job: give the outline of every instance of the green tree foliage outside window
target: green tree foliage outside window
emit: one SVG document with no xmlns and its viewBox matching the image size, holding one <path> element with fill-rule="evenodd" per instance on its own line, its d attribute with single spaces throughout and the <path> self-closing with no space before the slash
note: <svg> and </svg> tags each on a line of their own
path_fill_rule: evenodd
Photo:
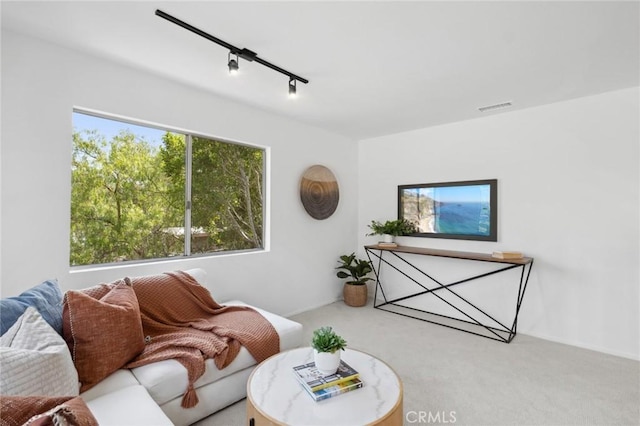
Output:
<svg viewBox="0 0 640 426">
<path fill-rule="evenodd" d="M 155 145 L 129 129 L 126 123 L 122 123 L 122 130 L 110 137 L 104 137 L 99 129 L 74 129 L 73 140 L 70 254 L 70 265 L 87 265 L 147 259 L 153 259 L 223 251 L 257 249 L 263 247 L 264 150 L 252 147 L 195 136 L 191 137 L 191 168 L 187 164 L 187 136 L 166 131 Z M 190 252 L 185 252 L 185 234 L 190 234 Z M 191 194 L 191 209 L 185 210 L 187 192 Z M 185 214 L 191 221 L 190 231 L 185 233 Z M 191 188 L 186 188 L 187 181 L 191 181 Z M 186 178 L 190 169 L 191 179 Z"/>
</svg>

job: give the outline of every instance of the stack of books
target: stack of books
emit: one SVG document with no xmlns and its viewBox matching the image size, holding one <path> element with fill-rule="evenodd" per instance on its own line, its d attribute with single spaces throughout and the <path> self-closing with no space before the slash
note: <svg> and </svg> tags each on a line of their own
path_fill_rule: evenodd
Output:
<svg viewBox="0 0 640 426">
<path fill-rule="evenodd" d="M 322 400 L 330 398 L 362 387 L 363 383 L 360 379 L 357 371 L 341 360 L 338 369 L 334 374 L 328 375 L 324 375 L 318 371 L 314 362 L 293 367 L 293 371 L 295 376 L 302 386 L 307 392 L 316 402 Z"/>
<path fill-rule="evenodd" d="M 381 241 L 376 244 L 380 247 L 387 248 L 394 248 L 398 247 L 398 244 L 394 242 L 385 242 Z"/>
<path fill-rule="evenodd" d="M 512 251 L 495 251 L 492 253 L 492 257 L 502 259 L 508 260 L 511 259 L 522 259 L 524 255 L 520 252 Z"/>
</svg>

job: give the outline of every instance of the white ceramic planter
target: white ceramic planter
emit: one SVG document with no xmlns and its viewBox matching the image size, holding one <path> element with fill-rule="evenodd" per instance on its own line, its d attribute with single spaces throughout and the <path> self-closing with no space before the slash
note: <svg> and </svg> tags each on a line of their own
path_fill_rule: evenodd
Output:
<svg viewBox="0 0 640 426">
<path fill-rule="evenodd" d="M 335 351 L 334 353 L 324 352 L 318 352 L 314 348 L 314 361 L 318 369 L 322 374 L 327 375 L 334 374 L 337 370 L 339 366 L 340 362 L 340 350 Z"/>
<path fill-rule="evenodd" d="M 394 241 L 394 236 L 389 234 L 384 234 L 382 235 L 383 239 L 383 242 L 388 243 L 393 243 Z"/>
</svg>

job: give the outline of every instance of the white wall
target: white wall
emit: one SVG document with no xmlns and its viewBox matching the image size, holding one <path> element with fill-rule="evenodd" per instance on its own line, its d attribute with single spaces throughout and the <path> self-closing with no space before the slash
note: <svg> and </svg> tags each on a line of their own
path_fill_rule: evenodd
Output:
<svg viewBox="0 0 640 426">
<path fill-rule="evenodd" d="M 498 178 L 499 188 L 499 226 L 498 243 L 404 237 L 400 243 L 407 245 L 489 253 L 496 250 L 519 250 L 536 259 L 519 320 L 519 332 L 636 359 L 640 358 L 639 339 L 639 124 L 638 87 L 546 106 L 500 114 L 474 120 L 359 141 L 359 245 L 376 242 L 374 237 L 363 237 L 371 220 L 396 218 L 396 185 L 403 184 Z M 478 284 L 470 283 L 466 287 L 476 286 L 475 300 L 492 306 L 501 298 L 507 307 L 516 302 L 511 294 L 502 293 L 501 286 L 478 289 Z M 449 272 L 460 272 L 461 262 L 448 265 Z"/>
<path fill-rule="evenodd" d="M 403 244 L 471 251 L 522 250 L 536 260 L 520 317 L 519 332 L 639 359 L 639 183 L 638 89 L 618 91 L 572 101 L 353 143 L 342 137 L 205 94 L 197 90 L 14 33 L 2 31 L 2 65 L 1 194 L 0 295 L 9 297 L 47 278 L 58 278 L 64 289 L 79 288 L 124 277 L 199 266 L 206 269 L 216 299 L 239 298 L 283 314 L 305 310 L 339 299 L 341 284 L 332 271 L 338 255 L 376 240 L 365 235 L 370 220 L 392 218 L 396 216 L 396 188 L 398 184 L 492 178 L 499 179 L 499 239 L 498 243 L 409 238 Z M 74 105 L 271 147 L 271 250 L 266 253 L 182 260 L 71 273 L 68 265 L 71 134 L 71 111 Z M 340 203 L 334 217 L 318 222 L 303 212 L 297 189 L 301 173 L 311 164 L 324 164 L 333 170 L 340 184 Z M 491 305 L 503 295 L 478 295 Z M 358 171 L 352 166 L 358 156 Z"/>
<path fill-rule="evenodd" d="M 57 278 L 64 289 L 81 288 L 123 277 L 196 267 L 206 268 L 215 298 L 221 301 L 238 298 L 282 314 L 300 311 L 331 302 L 340 297 L 341 284 L 333 270 L 339 254 L 353 250 L 358 238 L 343 229 L 355 229 L 357 217 L 357 174 L 353 167 L 357 153 L 357 142 L 203 93 L 158 77 L 68 50 L 42 41 L 3 30 L 2 37 L 2 141 L 1 147 L 2 177 L 2 227 L 1 296 L 11 296 L 48 278 Z M 69 267 L 70 173 L 72 120 L 71 115 L 74 105 L 191 130 L 210 135 L 269 147 L 271 156 L 270 199 L 270 252 L 172 261 L 72 273 Z M 340 185 L 340 202 L 335 215 L 323 221 L 312 219 L 304 210 L 299 198 L 299 181 L 304 170 L 314 164 L 322 164 L 332 169 Z"/>
</svg>

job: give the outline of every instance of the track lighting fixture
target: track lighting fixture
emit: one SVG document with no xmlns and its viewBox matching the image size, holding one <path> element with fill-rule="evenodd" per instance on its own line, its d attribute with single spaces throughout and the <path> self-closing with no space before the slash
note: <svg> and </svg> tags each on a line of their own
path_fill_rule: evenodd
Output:
<svg viewBox="0 0 640 426">
<path fill-rule="evenodd" d="M 290 79 L 289 84 L 289 97 L 292 98 L 296 98 L 297 96 L 296 80 L 294 79 Z"/>
<path fill-rule="evenodd" d="M 229 50 L 228 59 L 228 63 L 229 73 L 233 75 L 237 73 L 239 69 L 239 57 L 249 62 L 256 62 L 283 74 L 289 76 L 289 96 L 294 98 L 297 94 L 297 90 L 296 85 L 297 81 L 307 84 L 309 81 L 286 70 L 268 62 L 258 57 L 257 53 L 245 48 L 238 48 L 199 29 L 158 9 L 154 12 L 158 16 L 184 28 Z M 235 54 L 235 60 L 231 57 Z"/>
<path fill-rule="evenodd" d="M 237 75 L 239 70 L 238 58 L 237 54 L 235 59 L 230 58 L 232 54 L 233 53 L 229 52 L 228 57 L 228 62 L 229 74 L 233 75 Z"/>
</svg>

